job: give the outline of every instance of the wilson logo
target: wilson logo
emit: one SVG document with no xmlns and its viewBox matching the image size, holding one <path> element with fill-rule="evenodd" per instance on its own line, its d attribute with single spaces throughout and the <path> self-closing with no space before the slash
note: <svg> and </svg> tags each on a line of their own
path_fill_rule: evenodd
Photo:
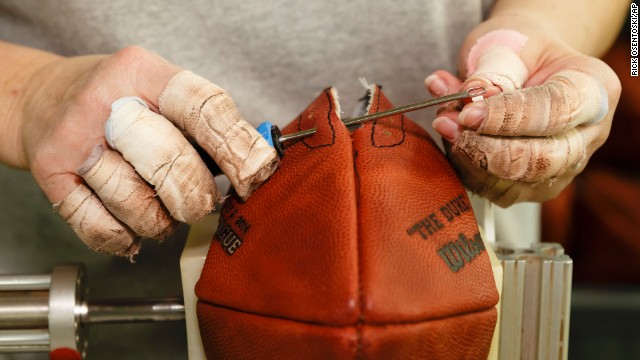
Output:
<svg viewBox="0 0 640 360">
<path fill-rule="evenodd" d="M 485 248 L 484 244 L 480 235 L 480 233 L 476 233 L 472 239 L 467 238 L 464 234 L 460 233 L 458 239 L 450 242 L 446 244 L 437 251 L 438 254 L 449 268 L 455 273 L 464 267 L 465 263 L 469 263 L 481 253 Z"/>
</svg>

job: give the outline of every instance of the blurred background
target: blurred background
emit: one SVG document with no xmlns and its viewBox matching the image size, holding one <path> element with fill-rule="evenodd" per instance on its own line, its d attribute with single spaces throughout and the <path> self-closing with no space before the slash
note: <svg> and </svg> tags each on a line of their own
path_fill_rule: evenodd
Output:
<svg viewBox="0 0 640 360">
<path fill-rule="evenodd" d="M 187 234 L 187 227 L 183 226 L 162 244 L 146 241 L 134 264 L 125 259 L 97 253 L 87 248 L 60 217 L 52 211 L 51 205 L 28 172 L 16 171 L 0 165 L 0 246 L 0 274 L 48 274 L 56 264 L 85 263 L 90 299 L 145 297 L 149 298 L 170 297 L 182 297 L 179 263 L 179 259 Z M 187 359 L 186 332 L 184 322 L 165 322 L 160 323 L 91 325 L 89 329 L 88 359 L 104 360 L 123 359 Z M 0 360 L 49 360 L 48 353 L 34 354 L 0 354 Z"/>
<path fill-rule="evenodd" d="M 617 74 L 622 84 L 622 95 L 615 114 L 609 139 L 594 155 L 583 173 L 557 198 L 543 204 L 542 217 L 542 242 L 560 242 L 574 261 L 574 270 L 570 330 L 569 359 L 640 359 L 640 83 L 640 77 L 630 77 L 630 23 L 628 19 L 616 43 L 603 59 Z"/>
</svg>

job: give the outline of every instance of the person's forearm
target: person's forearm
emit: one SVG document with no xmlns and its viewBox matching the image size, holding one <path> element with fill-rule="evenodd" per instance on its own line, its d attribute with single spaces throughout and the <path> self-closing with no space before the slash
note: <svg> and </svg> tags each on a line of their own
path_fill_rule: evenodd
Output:
<svg viewBox="0 0 640 360">
<path fill-rule="evenodd" d="M 61 58 L 54 54 L 5 42 L 0 41 L 0 89 L 0 162 L 11 166 L 26 169 L 27 162 L 20 141 L 21 133 L 20 129 L 21 123 L 21 96 L 25 93 L 30 76 L 44 65 Z"/>
<path fill-rule="evenodd" d="M 569 1 L 547 0 L 498 0 L 489 18 L 498 17 L 521 17 L 532 20 L 546 27 L 571 47 L 580 52 L 592 56 L 602 56 L 614 41 L 618 34 L 629 6 L 629 0 L 609 0 Z"/>
<path fill-rule="evenodd" d="M 479 25 L 469 34 L 464 43 L 459 54 L 459 69 L 462 76 L 467 75 L 467 57 L 471 48 L 480 37 L 493 30 L 506 29 L 516 30 L 528 37 L 530 46 L 524 51 L 533 51 L 539 54 L 544 53 L 545 49 L 538 48 L 538 44 L 546 43 L 538 39 L 554 38 L 566 47 L 589 56 L 601 57 L 612 44 L 619 32 L 629 5 L 628 0 L 613 0 L 609 1 L 595 0 L 575 2 L 552 0 L 497 0 L 488 20 Z M 534 63 L 528 63 L 525 59 L 525 63 L 529 69 L 536 69 L 538 64 Z M 542 60 L 540 56 L 524 56 L 525 58 Z"/>
</svg>

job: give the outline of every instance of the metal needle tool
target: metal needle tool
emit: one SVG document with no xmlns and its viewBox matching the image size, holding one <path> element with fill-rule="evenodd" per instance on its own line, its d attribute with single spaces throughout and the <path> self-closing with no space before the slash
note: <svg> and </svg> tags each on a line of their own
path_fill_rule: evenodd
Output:
<svg viewBox="0 0 640 360">
<path fill-rule="evenodd" d="M 464 91 L 415 103 L 410 104 L 375 113 L 353 118 L 344 119 L 343 122 L 347 127 L 382 118 L 413 111 L 440 104 L 461 99 L 481 97 L 488 90 L 484 87 L 474 87 Z M 279 130 L 276 126 L 272 126 L 271 130 L 271 134 L 273 138 L 273 145 L 281 156 L 282 154 L 282 145 L 286 142 L 303 139 L 315 134 L 317 130 L 316 127 L 285 135 L 281 135 Z"/>
<path fill-rule="evenodd" d="M 369 121 L 405 113 L 448 102 L 468 98 L 474 98 L 478 96 L 481 96 L 487 91 L 485 87 L 474 87 L 463 91 L 448 95 L 398 107 L 376 113 L 348 119 L 344 119 L 343 122 L 347 127 L 363 123 Z"/>
<path fill-rule="evenodd" d="M 375 113 L 353 118 L 343 119 L 343 123 L 348 127 L 369 121 L 409 112 L 452 101 L 470 98 L 474 100 L 478 99 L 482 99 L 482 95 L 488 90 L 484 87 L 474 87 L 464 91 L 403 106 Z M 283 157 L 284 153 L 284 144 L 291 141 L 300 140 L 311 136 L 317 132 L 317 128 L 315 127 L 292 133 L 282 135 L 279 127 L 274 125 L 269 122 L 264 122 L 257 127 L 257 130 L 263 138 L 267 141 L 269 145 L 274 147 L 279 157 Z M 214 175 L 220 175 L 222 171 L 206 152 L 196 145 L 196 149 L 207 166 Z"/>
</svg>

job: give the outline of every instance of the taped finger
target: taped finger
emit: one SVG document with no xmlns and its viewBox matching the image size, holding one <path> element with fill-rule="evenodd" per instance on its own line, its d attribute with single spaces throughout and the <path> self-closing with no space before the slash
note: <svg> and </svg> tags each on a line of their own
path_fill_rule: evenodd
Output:
<svg viewBox="0 0 640 360">
<path fill-rule="evenodd" d="M 140 247 L 135 235 L 128 227 L 114 218 L 90 189 L 83 185 L 79 185 L 61 202 L 54 204 L 54 209 L 73 229 L 82 241 L 91 248 L 97 251 L 120 256 L 131 257 L 138 253 Z"/>
<path fill-rule="evenodd" d="M 552 181 L 525 182 L 502 179 L 478 168 L 473 165 L 466 156 L 458 154 L 452 153 L 452 145 L 445 143 L 445 147 L 447 151 L 448 158 L 463 182 L 464 186 L 474 193 L 491 201 L 502 207 L 507 207 L 519 202 L 528 201 L 533 201 L 542 202 L 556 197 L 573 179 L 581 170 L 581 168 L 571 169 Z"/>
<path fill-rule="evenodd" d="M 127 225 L 139 236 L 163 240 L 174 231 L 177 224 L 163 207 L 153 190 L 117 152 L 109 149 L 105 149 L 102 145 L 97 145 L 88 159 L 78 173 L 93 190 L 111 214 Z"/>
<path fill-rule="evenodd" d="M 521 88 L 528 76 L 529 72 L 519 55 L 529 38 L 518 31 L 502 29 L 489 32 L 483 36 L 479 38 L 472 48 L 471 48 L 467 57 L 467 80 L 465 84 L 475 81 L 479 81 L 499 86 L 505 92 L 512 91 Z"/>
<path fill-rule="evenodd" d="M 249 123 L 242 119 L 233 101 L 223 89 L 188 71 L 182 71 L 171 78 L 160 96 L 159 103 L 160 112 L 195 139 L 200 146 L 209 154 L 227 176 L 240 197 L 245 199 L 277 169 L 278 159 L 276 152 Z"/>
<path fill-rule="evenodd" d="M 140 176 L 155 188 L 156 192 L 174 219 L 189 223 L 195 222 L 213 210 L 216 201 L 220 199 L 213 177 L 195 150 L 178 129 L 162 116 L 148 109 L 142 99 L 129 97 L 120 99 L 113 103 L 111 115 L 106 123 L 105 136 L 110 146 L 122 154 L 123 158 L 132 165 Z"/>
<path fill-rule="evenodd" d="M 520 53 L 528 41 L 528 37 L 514 30 L 501 29 L 489 32 L 478 39 L 469 52 L 466 60 L 467 77 L 462 88 L 467 89 L 483 85 L 487 90 L 484 95 L 485 98 L 490 98 L 504 92 L 509 92 L 521 89 L 529 74 L 528 69 L 520 57 Z M 458 120 L 461 125 L 475 129 L 485 120 L 486 104 L 482 102 L 475 105 L 466 105 L 460 114 Z"/>
<path fill-rule="evenodd" d="M 472 165 L 500 178 L 517 181 L 534 182 L 559 176 L 569 169 L 579 167 L 586 158 L 586 148 L 584 138 L 578 129 L 572 129 L 564 133 L 548 137 L 531 138 L 527 137 L 518 137 L 512 138 L 481 135 L 471 130 L 464 130 L 453 147 L 452 152 L 467 157 Z"/>
<path fill-rule="evenodd" d="M 541 85 L 527 88 L 486 98 L 483 104 L 473 104 L 465 109 L 465 114 L 461 114 L 461 119 L 465 125 L 470 125 L 474 121 L 466 116 L 474 109 L 486 114 L 478 129 L 478 133 L 505 136 L 545 136 L 558 134 L 582 124 L 592 124 L 604 118 L 608 111 L 608 98 L 604 86 L 592 76 L 582 72 L 571 70 L 567 70 L 556 73 Z"/>
<path fill-rule="evenodd" d="M 468 157 L 449 151 L 447 151 L 448 157 L 452 165 L 456 170 L 465 186 L 473 193 L 486 198 L 502 207 L 507 207 L 521 201 L 525 197 L 527 192 L 530 190 L 528 186 L 522 186 L 517 182 L 500 178 L 474 167 Z M 452 148 L 449 146 L 445 145 L 448 150 Z"/>
</svg>

